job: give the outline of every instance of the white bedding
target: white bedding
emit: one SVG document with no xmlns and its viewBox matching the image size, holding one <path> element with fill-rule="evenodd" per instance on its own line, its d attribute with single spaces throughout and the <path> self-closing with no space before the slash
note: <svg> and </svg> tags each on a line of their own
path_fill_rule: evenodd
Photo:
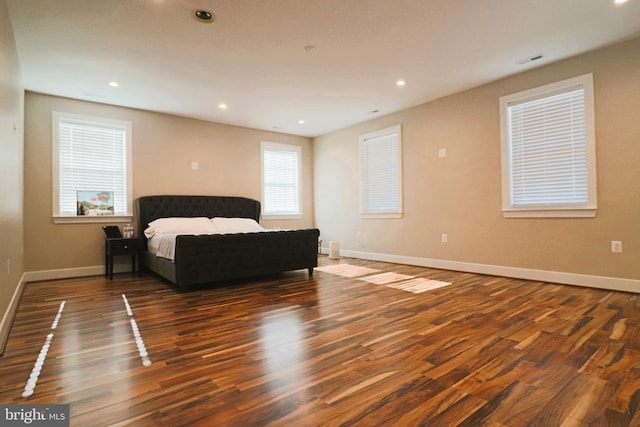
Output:
<svg viewBox="0 0 640 427">
<path fill-rule="evenodd" d="M 196 229 L 189 227 L 183 231 L 177 232 L 175 226 L 169 230 L 172 232 L 160 232 L 157 226 L 153 231 L 150 226 L 145 232 L 148 238 L 148 251 L 156 256 L 168 259 L 174 262 L 175 254 L 175 246 L 176 236 L 184 234 L 194 235 L 193 234 L 201 235 L 222 234 L 241 233 L 264 232 L 273 230 L 263 228 L 256 221 L 243 218 L 216 218 L 209 220 L 209 225 L 213 224 L 217 231 L 204 230 L 198 227 L 198 232 L 194 232 Z M 171 218 L 173 226 L 178 222 Z"/>
<path fill-rule="evenodd" d="M 154 254 L 159 257 L 165 258 L 173 261 L 175 253 L 175 243 L 176 237 L 179 233 L 169 233 L 165 234 L 156 234 L 148 240 L 148 251 Z"/>
</svg>

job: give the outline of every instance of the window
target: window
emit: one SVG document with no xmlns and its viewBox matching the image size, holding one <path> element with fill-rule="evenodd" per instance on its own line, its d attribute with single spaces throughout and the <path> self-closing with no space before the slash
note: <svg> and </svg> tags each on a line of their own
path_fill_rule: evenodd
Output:
<svg viewBox="0 0 640 427">
<path fill-rule="evenodd" d="M 293 216 L 301 216 L 300 197 L 300 165 L 302 148 L 298 146 L 265 142 L 261 142 L 262 158 L 262 184 L 263 189 L 262 200 L 262 216 L 275 217 L 285 216 L 289 218 Z"/>
<path fill-rule="evenodd" d="M 503 213 L 505 217 L 593 217 L 597 208 L 593 90 L 593 79 L 591 74 L 574 78 L 500 98 L 501 124 Z"/>
<path fill-rule="evenodd" d="M 122 221 L 131 220 L 132 210 L 131 147 L 132 126 L 130 122 L 54 112 L 52 116 L 53 166 L 53 212 L 54 222 L 103 222 L 107 219 L 111 221 L 121 216 Z M 112 193 L 113 197 L 114 215 L 107 218 L 97 216 L 77 216 L 78 192 Z"/>
<path fill-rule="evenodd" d="M 401 146 L 401 127 L 398 125 L 375 132 L 361 135 L 359 139 L 360 157 L 361 217 L 398 218 L 402 216 L 402 169 Z"/>
</svg>

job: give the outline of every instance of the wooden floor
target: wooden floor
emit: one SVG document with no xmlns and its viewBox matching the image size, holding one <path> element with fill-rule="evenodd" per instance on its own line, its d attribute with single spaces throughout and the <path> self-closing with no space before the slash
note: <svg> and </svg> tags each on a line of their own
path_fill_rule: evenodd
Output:
<svg viewBox="0 0 640 427">
<path fill-rule="evenodd" d="M 116 275 L 112 282 L 100 277 L 32 283 L 27 285 L 0 366 L 0 403 L 70 403 L 71 426 L 349 426 L 640 426 L 640 295 L 343 258 L 340 262 L 320 256 L 320 265 L 347 264 L 376 270 L 318 271 L 309 279 L 305 270 L 183 294 L 151 276 Z M 452 284 L 417 293 L 363 280 L 377 273 L 390 272 Z"/>
</svg>

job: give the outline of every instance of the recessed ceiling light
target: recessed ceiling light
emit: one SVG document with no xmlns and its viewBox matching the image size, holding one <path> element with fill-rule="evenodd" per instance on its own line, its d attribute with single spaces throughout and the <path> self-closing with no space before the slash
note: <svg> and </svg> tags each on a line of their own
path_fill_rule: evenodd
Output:
<svg viewBox="0 0 640 427">
<path fill-rule="evenodd" d="M 397 80 L 396 84 L 398 87 L 402 87 L 406 85 L 406 84 L 405 80 L 401 79 L 400 79 L 398 80 Z"/>
<path fill-rule="evenodd" d="M 302 120 L 298 120 L 299 125 L 300 124 L 304 124 L 305 122 L 305 121 L 301 119 Z"/>
<path fill-rule="evenodd" d="M 614 4 L 617 5 L 621 5 L 627 3 L 628 0 L 614 0 Z"/>
<path fill-rule="evenodd" d="M 210 23 L 214 21 L 214 19 L 215 15 L 211 12 L 206 10 L 201 9 L 199 10 L 195 10 L 193 11 L 193 15 L 199 22 L 206 23 Z"/>
<path fill-rule="evenodd" d="M 119 83 L 115 81 L 110 81 L 109 84 L 109 86 L 113 87 L 116 88 L 114 87 L 119 87 Z"/>
<path fill-rule="evenodd" d="M 225 103 L 221 103 L 217 106 L 221 109 L 227 109 L 227 105 Z"/>
</svg>

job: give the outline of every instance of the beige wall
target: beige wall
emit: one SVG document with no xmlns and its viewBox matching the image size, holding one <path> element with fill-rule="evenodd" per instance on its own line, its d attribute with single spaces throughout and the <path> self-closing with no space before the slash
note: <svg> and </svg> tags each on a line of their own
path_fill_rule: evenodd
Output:
<svg viewBox="0 0 640 427">
<path fill-rule="evenodd" d="M 134 196 L 163 193 L 192 194 L 234 194 L 260 199 L 260 172 L 259 143 L 263 140 L 303 145 L 304 218 L 300 221 L 263 223 L 267 226 L 296 227 L 319 226 L 325 246 L 329 240 L 340 240 L 342 249 L 364 257 L 377 254 L 631 279 L 640 279 L 640 224 L 637 220 L 640 209 L 640 149 L 640 122 L 634 117 L 640 95 L 640 40 L 634 40 L 531 71 L 342 130 L 310 140 L 309 139 L 31 93 L 26 96 L 24 212 L 26 271 L 52 270 L 103 265 L 102 235 L 98 224 L 53 224 L 51 218 L 51 110 L 102 116 L 133 121 Z M 589 72 L 594 73 L 595 83 L 599 210 L 595 219 L 504 219 L 501 213 L 500 148 L 498 100 L 501 96 Z M 400 123 L 403 129 L 404 217 L 396 220 L 359 219 L 358 199 L 358 135 Z M 624 253 L 614 254 L 610 252 L 610 240 L 623 240 Z M 439 148 L 446 148 L 449 156 L 438 159 Z M 190 169 L 191 160 L 201 163 L 198 172 Z M 440 234 L 448 233 L 449 243 L 440 243 Z"/>
<path fill-rule="evenodd" d="M 23 273 L 23 126 L 24 96 L 14 39 L 5 1 L 0 0 L 0 354 L 7 333 L 11 315 L 9 306 L 19 284 Z"/>
<path fill-rule="evenodd" d="M 138 110 L 110 106 L 27 92 L 26 98 L 25 162 L 25 270 L 29 272 L 77 268 L 104 265 L 103 235 L 100 224 L 52 224 L 51 163 L 51 112 L 55 111 L 98 116 L 133 122 L 133 198 L 145 195 L 163 194 L 238 195 L 261 200 L 261 177 L 260 140 L 298 145 L 303 147 L 303 218 L 299 220 L 282 221 L 261 221 L 264 227 L 303 228 L 314 225 L 312 191 L 312 151 L 310 139 L 184 118 Z M 191 161 L 199 162 L 199 170 L 191 170 Z"/>
<path fill-rule="evenodd" d="M 637 115 L 640 104 L 640 38 L 628 42 L 536 69 L 486 85 L 316 138 L 314 142 L 315 193 L 316 221 L 325 242 L 338 239 L 342 250 L 364 256 L 379 254 L 501 266 L 628 279 L 640 279 L 640 123 Z M 594 73 L 597 151 L 598 199 L 597 217 L 592 219 L 504 219 L 501 212 L 499 97 L 586 73 Z M 397 124 L 402 124 L 403 146 L 404 217 L 400 219 L 359 219 L 358 156 L 358 135 Z M 610 240 L 623 240 L 623 254 L 611 253 Z M 439 148 L 447 148 L 447 158 L 438 158 Z M 448 233 L 448 243 L 441 243 L 441 233 Z"/>
</svg>

